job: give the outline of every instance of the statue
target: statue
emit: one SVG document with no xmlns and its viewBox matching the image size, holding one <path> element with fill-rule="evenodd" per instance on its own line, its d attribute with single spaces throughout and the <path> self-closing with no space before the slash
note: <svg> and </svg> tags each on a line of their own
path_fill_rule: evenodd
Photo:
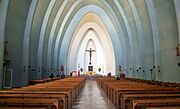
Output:
<svg viewBox="0 0 180 109">
<path fill-rule="evenodd" d="M 65 66 L 61 65 L 60 70 L 60 75 L 64 77 L 64 67 Z"/>
<path fill-rule="evenodd" d="M 11 61 L 9 57 L 9 52 L 8 54 L 7 47 L 8 41 L 5 41 L 4 48 L 4 60 L 3 67 L 5 68 L 9 68 L 11 63 Z"/>
<path fill-rule="evenodd" d="M 8 57 L 9 55 L 7 49 L 7 47 L 8 41 L 5 41 L 4 54 L 5 57 Z"/>
<path fill-rule="evenodd" d="M 61 68 L 60 68 L 62 72 L 64 71 L 64 67 L 65 66 L 61 65 Z"/>
</svg>

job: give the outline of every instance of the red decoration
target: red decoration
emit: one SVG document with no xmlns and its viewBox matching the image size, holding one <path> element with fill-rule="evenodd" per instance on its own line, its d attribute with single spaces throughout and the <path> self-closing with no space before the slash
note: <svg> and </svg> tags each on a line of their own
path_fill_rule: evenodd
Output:
<svg viewBox="0 0 180 109">
<path fill-rule="evenodd" d="M 80 70 L 78 70 L 78 76 L 80 76 Z"/>
</svg>

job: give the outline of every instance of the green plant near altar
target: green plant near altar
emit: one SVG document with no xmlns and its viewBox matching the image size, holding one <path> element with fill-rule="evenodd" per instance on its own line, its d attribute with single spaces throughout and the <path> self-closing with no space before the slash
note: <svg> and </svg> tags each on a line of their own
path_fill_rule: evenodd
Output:
<svg viewBox="0 0 180 109">
<path fill-rule="evenodd" d="M 101 70 L 101 68 L 98 68 L 99 73 Z"/>
<path fill-rule="evenodd" d="M 80 71 L 83 72 L 83 68 L 81 66 Z"/>
</svg>

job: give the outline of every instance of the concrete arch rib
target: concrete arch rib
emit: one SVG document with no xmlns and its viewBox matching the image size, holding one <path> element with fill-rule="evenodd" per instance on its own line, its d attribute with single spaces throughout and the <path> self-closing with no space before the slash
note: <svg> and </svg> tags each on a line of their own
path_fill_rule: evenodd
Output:
<svg viewBox="0 0 180 109">
<path fill-rule="evenodd" d="M 84 46 L 81 46 L 80 50 L 78 52 L 77 63 L 76 63 L 77 65 L 79 61 L 81 62 L 81 60 L 83 61 L 85 63 L 83 63 L 85 71 L 86 73 L 88 71 L 88 67 L 87 67 L 89 64 L 88 57 L 89 57 L 87 52 L 84 50 L 90 49 L 88 48 L 91 44 L 91 48 L 94 50 L 95 50 L 97 51 L 93 53 L 93 57 L 94 57 L 91 62 L 93 66 L 93 70 L 97 68 L 94 67 L 98 66 L 94 63 L 96 62 L 92 62 L 96 59 L 95 58 L 97 59 L 97 54 L 98 50 L 97 52 L 98 48 L 97 48 L 99 44 L 98 42 L 97 44 L 97 40 L 94 38 L 93 37 L 89 38 L 85 37 L 83 43 L 84 41 Z M 82 59 L 80 60 L 81 56 L 84 58 Z M 87 35 L 90 33 L 87 32 L 86 36 Z M 86 41 L 85 43 L 85 39 L 87 39 Z M 93 31 L 88 31 L 90 32 L 91 32 Z"/>
<path fill-rule="evenodd" d="M 111 71 L 112 75 L 115 75 L 115 70 L 114 72 L 115 68 L 114 69 L 115 65 L 115 62 L 113 50 L 111 51 L 112 50 L 107 47 L 108 48 L 106 48 L 103 43 L 103 41 L 106 42 L 104 41 L 107 39 L 103 38 L 104 39 L 102 42 L 102 38 L 100 40 L 101 35 L 100 37 L 100 34 L 96 33 L 98 32 L 94 30 L 94 29 L 92 30 L 91 31 L 91 32 L 93 32 L 97 37 L 92 38 L 96 46 L 95 45 L 96 49 L 95 48 L 96 52 L 96 55 L 97 65 L 95 65 L 96 72 L 97 72 L 97 68 L 100 67 L 101 67 L 104 72 L 107 73 L 109 71 Z M 80 47 L 79 48 L 77 51 L 78 51 L 78 54 L 76 56 L 77 61 L 79 58 L 78 58 L 80 53 L 81 53 L 85 54 L 84 57 L 84 68 L 86 68 L 85 72 L 86 71 L 88 71 L 86 67 L 88 66 L 88 64 L 86 60 L 87 57 L 86 56 L 86 52 L 82 52 L 82 50 L 86 49 L 90 49 L 86 47 L 88 47 L 88 45 L 87 42 L 88 44 L 89 39 L 88 38 L 84 38 L 82 43 L 79 44 Z M 107 62 L 109 62 L 109 66 L 111 66 L 111 69 L 108 69 Z M 104 62 L 101 61 L 103 57 L 104 61 Z M 111 57 L 111 62 L 110 59 L 107 58 Z M 84 46 L 86 43 L 87 45 L 86 46 Z M 109 53 L 112 53 L 110 56 Z M 90 31 L 86 31 L 88 32 L 86 33 L 90 32 Z M 105 51 L 106 49 L 106 53 Z M 112 70 L 113 68 L 114 70 Z M 100 63 L 102 64 L 99 64 Z"/>
<path fill-rule="evenodd" d="M 142 26 L 141 21 L 136 8 L 134 4 L 133 0 L 128 0 L 128 2 L 132 11 L 133 15 L 135 19 L 136 27 L 138 32 L 139 42 L 140 51 L 141 53 L 140 52 L 141 56 L 141 65 L 139 65 L 143 68 L 141 69 L 145 69 L 145 62 L 144 47 L 144 40 L 143 35 L 144 37 L 143 30 Z M 140 73 L 143 74 L 139 77 L 143 78 L 147 78 L 146 77 L 145 73 Z"/>
<path fill-rule="evenodd" d="M 111 37 L 112 35 L 111 39 L 113 43 L 113 45 L 115 52 L 116 64 L 118 64 L 120 59 L 117 58 L 120 58 L 120 54 L 119 54 L 121 50 L 118 48 L 120 47 L 115 44 L 120 42 L 119 41 L 117 30 L 116 32 L 115 29 L 110 19 L 104 11 L 105 10 L 103 10 L 97 6 L 93 5 L 89 5 L 87 6 L 86 6 L 80 9 L 76 14 L 74 18 L 71 22 L 68 29 L 67 30 L 64 37 L 63 41 L 61 45 L 60 52 L 60 58 L 59 62 L 62 64 L 66 65 L 68 63 L 66 63 L 68 47 L 67 45 L 68 45 L 71 39 L 71 37 L 76 26 L 82 17 L 83 16 L 88 12 L 93 12 L 100 16 L 100 17 L 106 26 L 106 27 L 110 34 Z M 66 52 L 63 52 L 64 51 Z"/>
<path fill-rule="evenodd" d="M 26 24 L 24 32 L 23 46 L 22 55 L 22 66 L 26 68 L 28 68 L 29 62 L 29 41 L 31 29 L 33 19 L 35 11 L 38 1 L 39 0 L 33 0 L 31 3 L 29 11 L 26 22 Z M 23 71 L 25 72 L 21 71 L 23 72 L 22 75 L 23 79 L 22 77 L 23 81 L 22 79 L 23 83 L 25 80 L 27 83 L 24 84 L 28 84 L 28 74 L 28 70 Z"/>
<path fill-rule="evenodd" d="M 174 0 L 175 9 L 176 13 L 176 17 L 177 21 L 178 29 L 179 43 L 180 45 L 180 12 L 179 14 L 180 10 L 180 4 L 179 6 L 180 2 L 179 0 Z"/>
<path fill-rule="evenodd" d="M 93 23 L 87 23 L 81 27 L 78 31 L 77 34 L 73 35 L 71 42 L 69 46 L 68 53 L 68 61 L 69 59 L 68 63 L 69 63 L 68 66 L 69 66 L 68 68 L 72 65 L 69 65 L 69 64 L 76 65 L 79 50 L 82 44 L 82 42 L 84 42 L 85 37 L 83 37 L 87 35 L 89 31 L 93 31 L 95 33 L 97 32 L 93 29 L 97 29 L 93 27 L 92 24 Z M 72 54 L 72 53 L 74 50 L 75 52 Z M 91 25 L 92 26 L 90 26 L 87 25 Z M 78 38 L 76 37 L 77 35 L 78 37 Z M 75 66 L 72 67 L 75 68 Z M 85 26 L 89 26 L 88 27 L 87 27 Z M 85 28 L 87 29 L 84 29 Z M 99 37 L 98 38 L 99 40 Z M 76 43 L 78 44 L 75 44 Z M 71 57 L 73 58 L 70 58 Z"/>
<path fill-rule="evenodd" d="M 4 52 L 4 37 L 5 29 L 6 25 L 5 27 L 6 23 L 7 11 L 8 11 L 9 3 L 10 0 L 1 0 L 0 3 L 0 16 L 1 14 L 0 19 L 1 19 L 0 22 L 0 90 L 2 87 L 3 82 L 2 84 L 3 81 L 3 66 Z"/>
<path fill-rule="evenodd" d="M 117 1 L 119 0 L 113 0 L 117 7 L 122 16 L 125 26 L 127 31 L 128 37 L 130 48 L 130 54 L 129 52 L 131 60 L 130 62 L 131 62 L 129 66 L 133 68 L 134 70 L 135 68 L 134 69 L 135 66 L 135 56 L 132 54 L 135 52 L 134 49 L 135 51 L 134 44 L 132 36 L 132 32 L 130 28 L 130 26 L 124 11 L 122 8 L 121 4 Z M 135 76 L 135 72 L 134 74 L 132 71 L 130 75 Z M 127 69 L 126 71 L 128 71 Z"/>
<path fill-rule="evenodd" d="M 160 41 L 159 32 L 157 24 L 157 20 L 155 11 L 153 3 L 151 0 L 145 0 L 149 15 L 150 18 L 153 36 L 154 48 L 154 55 L 155 53 L 154 59 L 155 63 L 153 64 L 156 66 L 161 66 L 161 60 L 160 55 L 161 57 L 160 52 Z M 153 75 L 151 76 L 155 77 L 153 78 L 157 80 L 162 80 L 162 72 L 160 73 L 153 72 Z M 160 67 L 161 71 L 162 71 L 162 70 Z M 156 77 L 158 77 L 158 78 L 154 78 Z"/>
<path fill-rule="evenodd" d="M 85 49 L 85 46 L 84 46 L 87 42 L 88 41 L 88 37 L 84 37 L 86 36 L 88 32 L 92 31 L 97 37 L 93 38 L 94 37 L 90 38 L 93 39 L 96 43 L 94 44 L 97 44 L 97 52 L 100 51 L 102 51 L 101 52 L 97 53 L 97 55 L 99 58 L 97 58 L 97 62 L 101 63 L 100 62 L 102 57 L 104 57 L 104 64 L 102 65 L 99 64 L 97 65 L 102 67 L 100 68 L 106 68 L 109 70 L 103 70 L 106 72 L 110 71 L 111 72 L 114 74 L 116 73 L 114 72 L 116 71 L 112 70 L 115 66 L 114 58 L 114 51 L 111 42 L 107 42 L 111 40 L 112 39 L 107 39 L 111 36 L 104 34 L 108 32 L 103 32 L 106 30 L 102 30 L 102 29 L 98 24 L 91 22 L 87 22 L 89 23 L 86 23 L 79 29 L 77 34 L 74 34 L 72 39 L 70 44 L 68 54 L 68 67 L 70 70 L 72 66 L 73 69 L 77 63 L 76 63 L 78 60 L 78 53 L 80 53 L 80 50 L 81 48 L 81 51 Z M 99 55 L 98 54 L 102 54 L 100 58 Z M 81 52 L 83 55 L 84 53 L 85 52 Z M 109 65 L 109 66 L 106 65 L 110 64 Z M 74 53 L 72 52 L 75 51 Z M 100 53 L 102 52 L 103 52 L 104 53 Z M 83 57 L 82 55 L 81 57 Z M 85 69 L 85 66 L 84 67 Z"/>
<path fill-rule="evenodd" d="M 62 4 L 57 13 L 54 21 L 53 22 L 53 23 L 50 33 L 48 44 L 48 49 L 47 53 L 48 51 L 47 56 L 47 67 L 51 67 L 51 56 L 52 58 L 51 53 L 51 49 L 54 49 L 52 48 L 53 38 L 55 34 L 55 30 L 56 30 L 59 19 L 62 14 L 63 11 L 66 5 L 68 4 L 69 0 L 65 0 Z M 54 59 L 54 63 L 57 63 L 57 59 Z M 63 26 L 63 25 L 64 24 L 60 25 Z M 54 67 L 57 68 L 57 67 L 58 66 Z M 57 39 L 56 42 L 57 44 Z M 55 48 L 54 50 L 56 50 Z"/>
<path fill-rule="evenodd" d="M 179 6 L 180 2 L 179 0 L 174 0 L 175 9 L 176 13 L 177 25 L 178 31 L 178 35 L 179 37 L 178 36 L 179 44 L 180 44 L 180 4 Z M 178 61 L 177 59 L 178 63 L 180 63 L 180 57 Z M 178 72 L 180 72 L 180 68 L 179 67 Z M 180 47 L 180 45 L 178 46 Z"/>
<path fill-rule="evenodd" d="M 102 1 L 110 11 L 115 20 L 117 24 L 118 29 L 119 39 L 121 39 L 120 42 L 121 45 L 119 46 L 122 46 L 123 50 L 123 52 L 122 56 L 123 55 L 122 58 L 125 60 L 122 61 L 121 59 L 122 62 L 118 64 L 120 65 L 124 68 L 127 68 L 128 67 L 128 63 L 127 63 L 130 56 L 129 55 L 128 50 L 130 50 L 129 41 L 122 28 L 122 25 L 118 22 L 120 22 L 117 16 L 110 5 L 105 1 Z M 123 54 L 125 54 L 127 55 L 124 55 Z"/>
<path fill-rule="evenodd" d="M 40 72 L 42 69 L 41 70 L 42 64 L 42 57 L 43 49 L 43 45 L 45 34 L 46 29 L 49 18 L 54 5 L 55 5 L 56 0 L 51 0 L 51 1 L 48 7 L 45 15 L 43 21 L 41 28 L 39 40 L 38 47 L 38 51 L 36 52 L 38 52 L 37 56 L 38 56 L 37 60 L 38 58 L 37 62 L 37 66 L 40 67 Z M 42 78 L 42 73 L 38 73 L 37 77 L 40 78 Z"/>
<path fill-rule="evenodd" d="M 86 31 L 83 36 L 86 36 L 89 31 L 93 31 L 93 32 L 97 36 L 97 42 L 96 43 L 98 42 L 99 46 L 101 46 L 102 49 L 105 50 L 105 47 L 102 40 L 100 39 L 100 34 L 99 33 L 97 33 L 97 31 L 95 31 L 97 28 L 92 28 L 92 29 L 89 29 Z M 83 43 L 86 43 L 86 42 L 84 42 L 85 39 L 84 39 L 85 37 L 81 38 L 81 41 L 80 42 L 83 42 L 83 43 L 80 43 L 78 44 L 77 51 L 76 55 L 75 55 L 75 62 L 74 63 L 76 64 L 75 62 L 77 62 L 78 59 L 78 53 L 80 49 L 80 47 L 83 47 Z M 105 59 L 107 59 L 107 56 L 106 56 L 107 54 L 104 53 Z M 114 53 L 113 52 L 110 52 L 110 53 L 113 53 L 112 55 L 114 56 Z M 103 33 L 101 32 L 102 33 L 101 36 L 103 36 Z M 69 54 L 70 52 L 68 52 L 68 55 L 71 55 Z M 114 59 L 114 57 L 111 58 Z M 70 46 L 69 48 L 71 48 Z M 85 68 L 85 65 L 84 68 Z M 85 59 L 85 57 L 84 58 Z M 92 26 L 92 25 L 91 25 Z M 83 28 L 83 27 L 82 28 Z M 78 34 L 77 35 L 78 35 Z M 102 45 L 102 46 L 101 45 Z M 98 47 L 98 46 L 97 46 Z M 85 47 L 86 48 L 86 47 Z M 69 51 L 70 51 L 70 50 Z M 84 62 L 85 63 L 85 62 Z"/>
<path fill-rule="evenodd" d="M 63 23 L 62 24 L 60 30 L 58 33 L 58 35 L 56 39 L 57 39 L 55 43 L 55 48 L 53 48 L 55 52 L 54 55 L 54 67 L 56 68 L 58 64 L 58 58 L 57 58 L 59 54 L 58 55 L 59 51 L 57 50 L 60 46 L 60 45 L 62 38 L 61 39 L 62 32 L 64 28 L 65 24 Z M 63 22 L 66 22 L 68 17 L 69 17 L 70 13 L 72 13 L 72 9 L 73 11 L 75 9 L 77 5 L 79 5 L 82 0 L 79 0 L 75 2 L 69 11 L 68 14 L 66 14 L 65 20 Z M 106 9 L 108 9 L 112 12 L 111 13 L 115 13 L 113 12 L 112 8 L 110 8 L 109 4 L 108 6 L 106 1 L 105 1 L 100 1 L 106 4 L 105 6 L 109 7 Z M 119 26 L 117 27 L 121 28 L 120 31 L 120 32 L 117 33 L 121 36 L 124 36 L 124 34 L 122 30 L 122 26 Z M 119 22 L 117 16 L 114 14 L 112 16 L 111 14 L 111 18 L 113 16 L 115 19 L 116 17 L 116 25 L 118 23 L 119 25 Z M 117 44 L 122 44 L 120 45 L 118 46 L 123 46 L 123 43 L 127 42 L 123 40 L 124 38 L 123 37 L 121 38 L 122 42 Z M 122 65 L 123 60 L 122 62 L 120 59 L 121 63 L 118 64 Z M 125 58 L 120 58 L 123 59 Z M 127 52 L 126 54 L 128 54 Z M 124 62 L 126 62 L 125 60 Z"/>
</svg>

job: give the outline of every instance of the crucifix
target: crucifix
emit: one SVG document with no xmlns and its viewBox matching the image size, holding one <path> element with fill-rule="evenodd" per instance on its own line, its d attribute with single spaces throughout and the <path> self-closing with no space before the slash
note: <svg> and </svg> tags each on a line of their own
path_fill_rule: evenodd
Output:
<svg viewBox="0 0 180 109">
<path fill-rule="evenodd" d="M 90 61 L 89 64 L 91 65 L 92 52 L 96 52 L 95 51 L 94 49 L 93 51 L 91 47 L 90 49 L 85 51 L 89 52 L 90 57 Z"/>
</svg>

